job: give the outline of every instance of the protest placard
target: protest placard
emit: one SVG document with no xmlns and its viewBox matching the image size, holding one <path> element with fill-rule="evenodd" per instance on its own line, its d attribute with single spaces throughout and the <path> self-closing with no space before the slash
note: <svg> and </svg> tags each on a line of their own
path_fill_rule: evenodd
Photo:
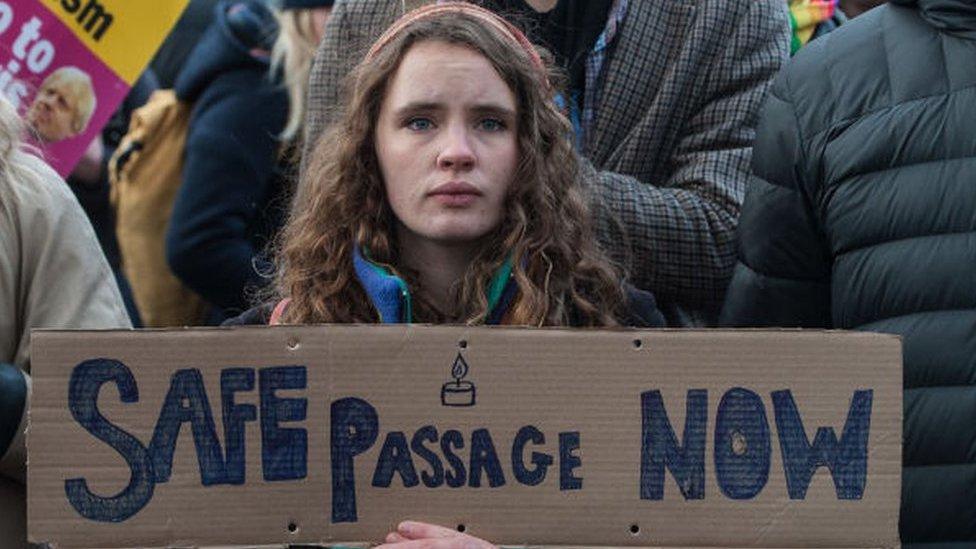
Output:
<svg viewBox="0 0 976 549">
<path fill-rule="evenodd" d="M 777 547 L 897 547 L 901 451 L 901 347 L 897 337 L 864 333 L 781 331 L 600 331 L 401 326 L 323 326 L 127 332 L 34 332 L 32 349 L 34 388 L 29 430 L 28 517 L 30 539 L 63 547 L 146 547 L 308 544 L 355 540 L 377 542 L 403 518 L 449 525 L 501 544 Z"/>
<path fill-rule="evenodd" d="M 189 0 L 0 0 L 0 90 L 15 106 L 32 128 L 31 138 L 44 154 L 45 160 L 63 176 L 67 175 L 117 108 L 185 7 Z"/>
</svg>

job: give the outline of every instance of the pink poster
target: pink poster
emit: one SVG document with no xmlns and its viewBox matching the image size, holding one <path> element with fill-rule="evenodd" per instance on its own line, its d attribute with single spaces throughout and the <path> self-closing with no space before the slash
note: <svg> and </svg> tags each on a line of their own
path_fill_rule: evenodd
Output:
<svg viewBox="0 0 976 549">
<path fill-rule="evenodd" d="M 138 38 L 138 46 L 126 51 L 132 36 L 124 31 L 140 26 L 133 16 L 127 22 L 123 16 L 146 9 L 133 9 L 132 4 L 156 4 L 156 0 L 0 0 L 0 90 L 16 107 L 29 127 L 28 140 L 40 149 L 48 163 L 64 177 L 70 172 L 122 101 L 179 13 L 171 14 L 165 23 L 157 22 L 154 27 L 166 26 L 162 31 Z M 123 59 L 115 68 L 106 63 L 106 59 Z M 133 60 L 133 50 L 138 50 L 139 56 Z"/>
</svg>

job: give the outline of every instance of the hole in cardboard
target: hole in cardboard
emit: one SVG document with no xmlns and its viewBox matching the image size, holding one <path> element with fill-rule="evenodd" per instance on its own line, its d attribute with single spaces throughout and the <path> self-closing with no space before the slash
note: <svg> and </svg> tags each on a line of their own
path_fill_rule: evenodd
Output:
<svg viewBox="0 0 976 549">
<path fill-rule="evenodd" d="M 633 347 L 636 349 L 640 349 L 642 346 L 642 341 L 639 339 L 634 339 L 632 343 L 633 343 Z"/>
<path fill-rule="evenodd" d="M 458 524 L 456 528 L 458 532 L 463 533 L 466 531 L 466 526 L 463 524 Z"/>
<path fill-rule="evenodd" d="M 289 533 L 293 534 L 297 533 L 298 529 L 298 525 L 297 524 L 293 522 L 289 522 L 287 526 L 287 529 Z"/>
<path fill-rule="evenodd" d="M 459 348 L 462 349 L 466 349 L 468 344 L 469 343 L 465 340 L 460 340 L 458 343 Z"/>
<path fill-rule="evenodd" d="M 287 346 L 289 350 L 293 351 L 296 350 L 300 347 L 300 343 L 298 339 L 294 338 L 290 338 L 287 342 Z"/>
<path fill-rule="evenodd" d="M 746 454 L 748 447 L 748 443 L 746 437 L 739 431 L 733 431 L 730 435 L 730 443 L 733 454 L 740 456 Z"/>
<path fill-rule="evenodd" d="M 629 528 L 630 533 L 635 536 L 639 534 L 640 533 L 640 529 L 639 525 L 635 524 L 632 524 Z"/>
</svg>

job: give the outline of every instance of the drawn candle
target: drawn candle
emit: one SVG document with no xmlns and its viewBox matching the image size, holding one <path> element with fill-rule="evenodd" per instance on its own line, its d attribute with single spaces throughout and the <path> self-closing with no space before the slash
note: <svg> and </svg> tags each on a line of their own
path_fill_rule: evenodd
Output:
<svg viewBox="0 0 976 549">
<path fill-rule="evenodd" d="M 444 406 L 455 406 L 462 407 L 473 406 L 475 403 L 476 392 L 474 384 L 463 379 L 468 373 L 469 367 L 462 355 L 459 352 L 452 365 L 451 374 L 454 380 L 443 384 L 441 394 L 441 401 Z"/>
</svg>

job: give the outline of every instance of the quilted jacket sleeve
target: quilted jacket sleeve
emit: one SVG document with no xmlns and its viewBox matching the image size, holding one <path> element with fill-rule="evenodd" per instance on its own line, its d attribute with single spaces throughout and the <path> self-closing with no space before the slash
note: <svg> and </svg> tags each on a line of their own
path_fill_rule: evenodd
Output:
<svg viewBox="0 0 976 549">
<path fill-rule="evenodd" d="M 721 324 L 731 326 L 831 327 L 830 294 L 831 259 L 811 196 L 811 191 L 802 177 L 808 172 L 803 143 L 786 82 L 788 73 L 784 72 L 778 79 L 764 107 L 755 145 L 753 162 L 754 174 L 749 184 L 739 224 L 738 243 L 739 258 L 722 312 Z"/>
</svg>

